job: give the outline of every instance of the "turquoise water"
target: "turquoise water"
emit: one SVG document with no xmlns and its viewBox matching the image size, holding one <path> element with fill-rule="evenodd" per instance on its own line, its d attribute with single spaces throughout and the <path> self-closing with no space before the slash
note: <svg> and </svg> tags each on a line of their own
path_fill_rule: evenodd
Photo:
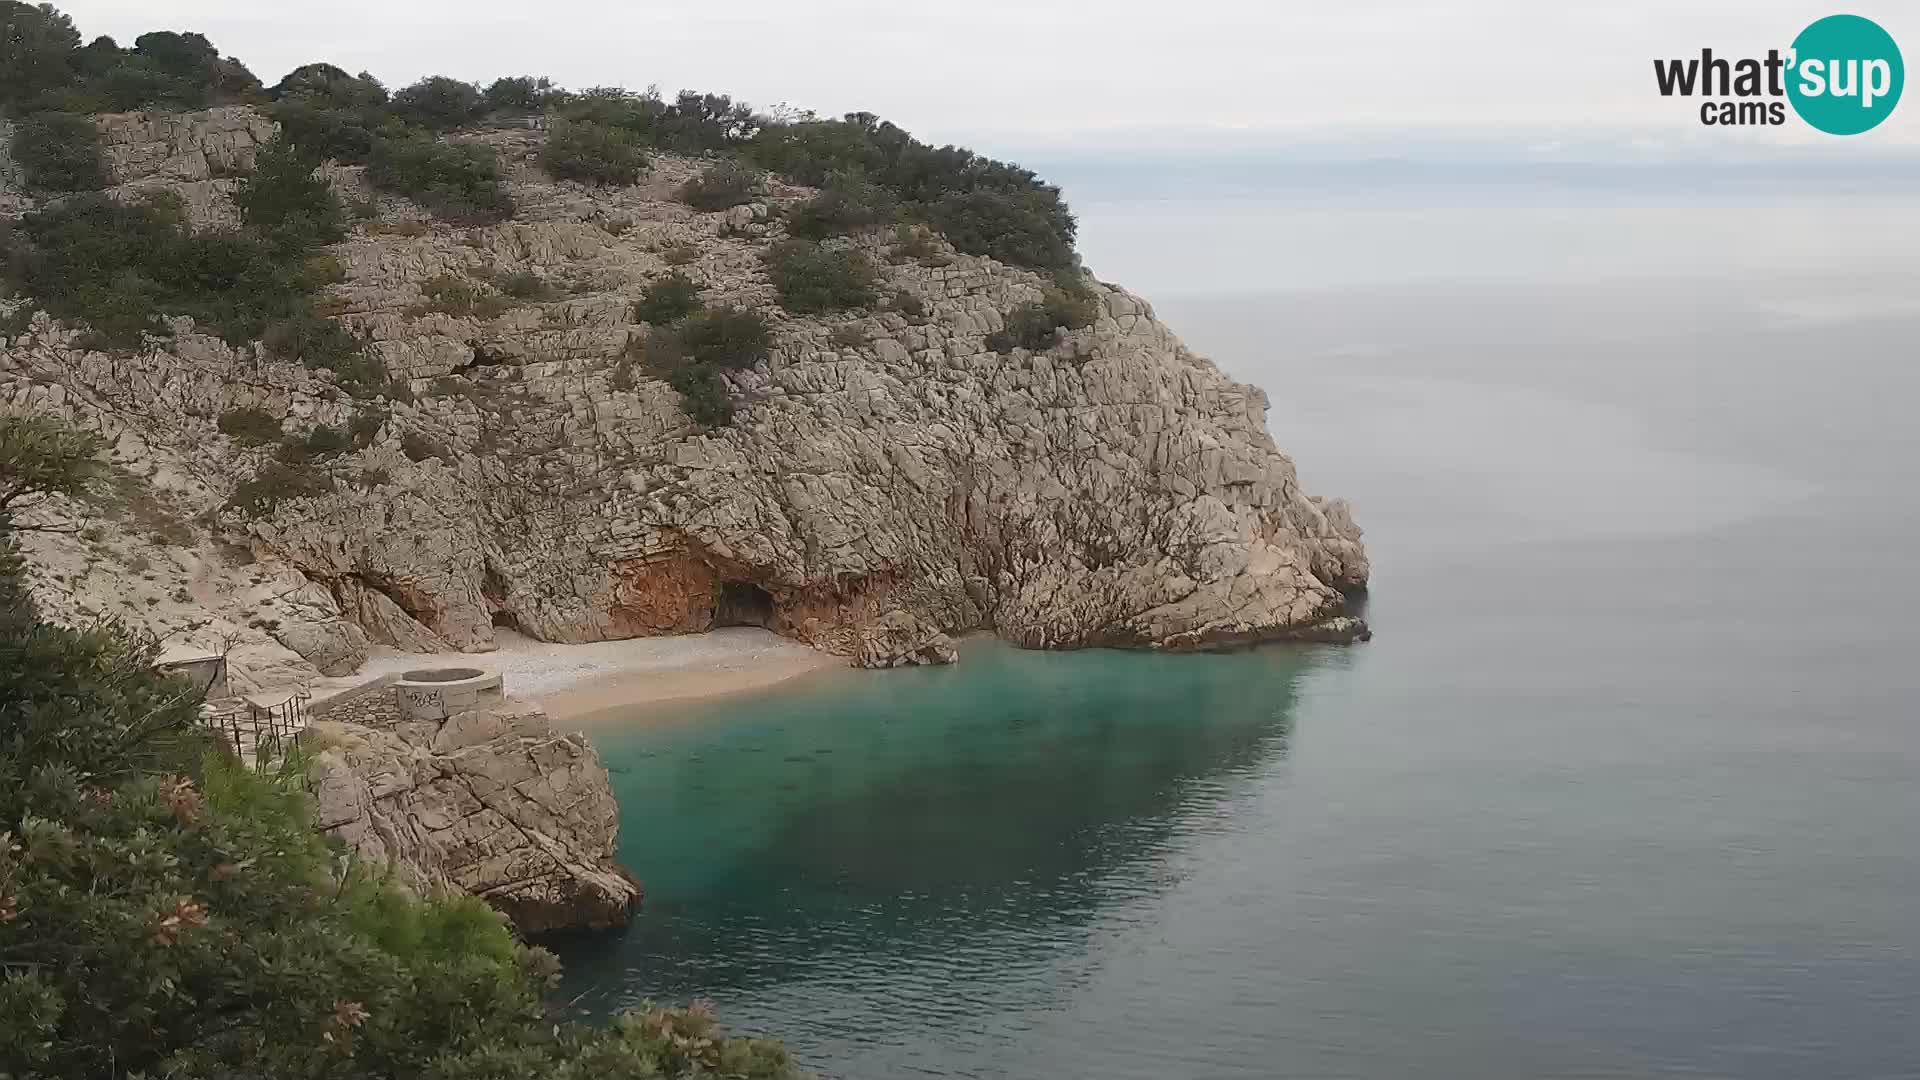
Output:
<svg viewBox="0 0 1920 1080">
<path fill-rule="evenodd" d="M 648 909 L 627 933 L 566 944 L 569 989 L 586 1009 L 705 995 L 736 1025 L 785 1037 L 812 1068 L 856 1080 L 902 1077 L 1910 1077 L 1920 1075 L 1920 750 L 1916 632 L 1920 375 L 1911 363 L 1920 279 L 1870 283 L 1360 290 L 1161 302 L 1161 312 L 1197 346 L 1274 394 L 1273 430 L 1313 488 L 1354 497 L 1376 564 L 1371 645 L 1180 657 L 1100 652 L 1041 655 L 973 641 L 955 669 L 829 674 L 784 689 L 686 709 L 669 722 L 595 733 L 623 804 L 621 859 L 647 881 Z"/>
</svg>

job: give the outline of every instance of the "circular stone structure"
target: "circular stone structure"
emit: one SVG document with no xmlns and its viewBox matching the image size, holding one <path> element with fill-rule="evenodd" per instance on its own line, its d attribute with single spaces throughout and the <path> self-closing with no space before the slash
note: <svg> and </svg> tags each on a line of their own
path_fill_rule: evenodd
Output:
<svg viewBox="0 0 1920 1080">
<path fill-rule="evenodd" d="M 490 701 L 497 701 L 502 695 L 502 676 L 475 668 L 453 667 L 415 670 L 403 673 L 394 685 L 401 717 L 410 720 L 444 720 Z"/>
</svg>

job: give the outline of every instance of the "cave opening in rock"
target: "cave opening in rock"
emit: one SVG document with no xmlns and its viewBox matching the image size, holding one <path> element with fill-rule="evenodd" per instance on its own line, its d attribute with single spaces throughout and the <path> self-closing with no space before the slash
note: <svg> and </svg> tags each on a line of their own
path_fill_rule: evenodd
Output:
<svg viewBox="0 0 1920 1080">
<path fill-rule="evenodd" d="M 713 625 L 717 627 L 736 626 L 756 626 L 770 628 L 773 620 L 775 611 L 773 598 L 764 588 L 747 581 L 724 581 L 722 585 L 716 603 Z"/>
</svg>

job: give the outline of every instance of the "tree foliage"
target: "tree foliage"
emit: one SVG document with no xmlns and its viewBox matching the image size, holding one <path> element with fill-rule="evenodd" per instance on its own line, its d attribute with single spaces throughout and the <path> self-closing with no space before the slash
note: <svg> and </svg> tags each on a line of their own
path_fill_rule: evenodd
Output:
<svg viewBox="0 0 1920 1080">
<path fill-rule="evenodd" d="M 16 129 L 10 152 L 22 169 L 29 186 L 47 192 L 97 191 L 109 186 L 110 180 L 102 152 L 99 130 L 90 118 L 70 113 L 47 111 L 28 116 Z"/>
<path fill-rule="evenodd" d="M 511 218 L 515 208 L 511 197 L 502 186 L 497 155 L 491 147 L 467 143 L 448 143 L 424 134 L 377 138 L 369 159 L 367 178 L 376 187 L 408 196 L 445 220 L 466 224 L 492 224 Z"/>
<path fill-rule="evenodd" d="M 878 300 L 875 288 L 877 273 L 864 255 L 855 250 L 825 245 L 795 237 L 776 245 L 768 254 L 766 260 L 769 274 L 780 296 L 782 306 L 795 313 L 820 313 L 871 306 Z"/>
<path fill-rule="evenodd" d="M 712 212 L 751 202 L 765 194 L 764 177 L 760 170 L 736 159 L 726 159 L 712 165 L 680 187 L 680 199 L 695 209 Z"/>
<path fill-rule="evenodd" d="M 315 174 L 319 158 L 285 137 L 277 137 L 256 153 L 254 170 L 235 190 L 233 198 L 245 222 L 276 238 L 279 243 L 294 250 L 303 250 L 335 242 L 346 237 L 345 211 L 329 183 Z"/>
<path fill-rule="evenodd" d="M 480 89 L 471 84 L 445 76 L 431 76 L 395 92 L 392 99 L 392 111 L 401 119 L 431 131 L 440 132 L 451 131 L 470 124 L 483 113 L 483 101 Z"/>
<path fill-rule="evenodd" d="M 637 183 L 646 163 L 646 158 L 636 138 L 625 130 L 585 121 L 573 121 L 556 124 L 542 149 L 541 164 L 554 177 L 604 185 L 629 186 Z"/>
<path fill-rule="evenodd" d="M 676 271 L 650 283 L 633 306 L 634 317 L 640 321 L 655 325 L 666 325 L 688 316 L 700 308 L 700 287 L 683 273 Z"/>
</svg>

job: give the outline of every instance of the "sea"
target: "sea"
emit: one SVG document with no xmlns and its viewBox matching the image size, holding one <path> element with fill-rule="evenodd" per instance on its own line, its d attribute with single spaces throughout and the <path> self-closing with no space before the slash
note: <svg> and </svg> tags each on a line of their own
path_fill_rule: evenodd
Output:
<svg viewBox="0 0 1920 1080">
<path fill-rule="evenodd" d="M 1352 500 L 1376 571 L 1364 608 L 1376 638 L 1354 647 L 1272 647 L 1221 655 L 1026 651 L 970 639 L 954 668 L 823 675 L 594 732 L 621 803 L 620 859 L 647 882 L 647 908 L 626 932 L 560 942 L 568 998 L 584 1013 L 707 998 L 732 1029 L 782 1038 L 809 1070 L 847 1080 L 907 1078 L 1743 1078 L 1757 1080 L 1920 1077 L 1920 264 L 1914 199 L 1595 197 L 1580 191 L 1422 201 L 1403 191 L 1388 197 L 1097 198 L 1079 201 L 1082 249 L 1095 274 L 1139 291 L 1190 345 L 1271 397 L 1270 430 L 1311 491 Z"/>
</svg>

